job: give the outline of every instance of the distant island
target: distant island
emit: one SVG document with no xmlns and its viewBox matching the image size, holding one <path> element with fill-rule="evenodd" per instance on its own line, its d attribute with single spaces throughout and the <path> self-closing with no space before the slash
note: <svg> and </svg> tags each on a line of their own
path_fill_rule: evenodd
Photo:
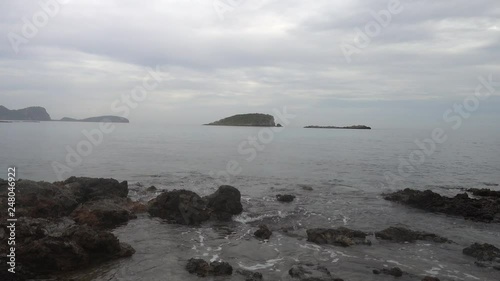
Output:
<svg viewBox="0 0 500 281">
<path fill-rule="evenodd" d="M 105 116 L 93 117 L 82 119 L 77 119 L 65 117 L 60 120 L 53 120 L 48 113 L 45 108 L 38 106 L 30 107 L 22 109 L 16 110 L 11 110 L 1 105 L 0 106 L 0 122 L 5 123 L 11 123 L 8 121 L 28 121 L 32 122 L 47 121 L 54 121 L 77 122 L 98 122 L 121 123 L 129 123 L 129 120 L 127 118 L 116 116 Z"/>
<path fill-rule="evenodd" d="M 257 113 L 251 113 L 249 114 L 240 114 L 225 118 L 205 125 L 216 126 L 245 126 L 266 127 L 273 127 L 277 126 L 272 115 Z M 278 126 L 282 126 L 279 123 Z"/>
<path fill-rule="evenodd" d="M 51 121 L 51 118 L 44 107 L 30 107 L 22 109 L 16 110 L 11 110 L 1 105 L 0 106 L 0 120 L 6 121 L 10 120 L 14 121 Z"/>
<path fill-rule="evenodd" d="M 69 122 L 100 122 L 119 123 L 129 123 L 129 121 L 127 118 L 116 116 L 99 116 L 97 117 L 93 117 L 82 119 L 75 119 L 73 118 L 65 117 L 58 121 Z"/>
<path fill-rule="evenodd" d="M 306 126 L 303 128 L 310 128 L 327 129 L 366 129 L 370 130 L 372 128 L 364 125 L 343 126 L 345 127 L 329 126 L 316 126 L 310 125 L 312 126 Z"/>
</svg>

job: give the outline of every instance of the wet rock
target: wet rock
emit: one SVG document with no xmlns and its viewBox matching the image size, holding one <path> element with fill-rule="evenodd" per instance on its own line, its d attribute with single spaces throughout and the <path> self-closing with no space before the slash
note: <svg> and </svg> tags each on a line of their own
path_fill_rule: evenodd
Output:
<svg viewBox="0 0 500 281">
<path fill-rule="evenodd" d="M 128 194 L 128 185 L 127 181 L 119 182 L 114 179 L 95 178 L 77 177 L 71 177 L 64 181 L 63 183 L 65 187 L 73 192 L 77 197 L 77 199 L 80 203 L 85 202 L 92 200 L 104 199 L 109 198 L 127 198 Z"/>
<path fill-rule="evenodd" d="M 197 225 L 212 218 L 217 220 L 226 221 L 230 220 L 233 215 L 240 214 L 243 210 L 241 202 L 241 194 L 237 189 L 231 186 L 221 186 L 216 192 L 211 195 L 202 198 L 197 194 L 191 191 L 183 190 L 177 190 L 165 192 L 161 194 L 156 198 L 151 201 L 148 211 L 150 215 L 168 220 L 169 222 L 188 225 Z"/>
<path fill-rule="evenodd" d="M 69 215 L 78 205 L 77 198 L 71 191 L 50 183 L 44 182 L 37 182 L 26 180 L 19 180 L 16 184 L 16 193 L 23 195 L 21 196 L 16 196 L 16 216 L 21 217 L 46 218 L 55 218 Z M 7 181 L 2 181 L 0 184 L 0 202 L 2 206 L 7 206 L 7 195 L 8 191 L 7 186 Z"/>
<path fill-rule="evenodd" d="M 473 257 L 480 261 L 493 261 L 499 259 L 500 259 L 500 249 L 490 244 L 485 243 L 483 244 L 475 243 L 470 246 L 464 249 L 463 250 L 463 254 Z"/>
<path fill-rule="evenodd" d="M 303 185 L 301 186 L 303 190 L 309 191 L 313 191 L 313 188 L 311 186 Z"/>
<path fill-rule="evenodd" d="M 263 279 L 263 277 L 261 273 L 247 270 L 239 269 L 235 271 L 237 272 L 236 273 L 245 277 L 245 281 L 262 281 Z"/>
<path fill-rule="evenodd" d="M 175 190 L 171 191 L 168 191 L 161 194 L 156 198 L 152 200 L 148 211 L 151 216 L 159 217 L 173 223 L 188 225 L 197 225 L 209 219 L 209 213 L 206 207 L 206 202 L 198 195 L 192 191 L 182 190 Z"/>
<path fill-rule="evenodd" d="M 276 195 L 276 197 L 277 201 L 282 202 L 288 203 L 294 201 L 295 198 L 297 198 L 293 195 L 285 195 L 287 194 L 283 195 L 280 194 Z"/>
<path fill-rule="evenodd" d="M 484 188 L 482 189 L 473 188 L 466 190 L 476 196 L 491 197 L 496 197 L 500 198 L 500 191 L 496 191 Z"/>
<path fill-rule="evenodd" d="M 195 259 L 193 258 L 187 261 L 186 269 L 190 274 L 194 274 L 201 277 L 214 276 L 227 276 L 232 274 L 233 270 L 232 266 L 225 262 L 215 262 L 209 263 L 202 259 Z"/>
<path fill-rule="evenodd" d="M 234 187 L 228 185 L 220 186 L 216 192 L 204 198 L 207 202 L 207 207 L 209 210 L 210 214 L 218 220 L 227 221 L 231 219 L 233 215 L 237 215 L 243 212 L 243 208 L 241 202 L 241 195 L 239 190 Z"/>
<path fill-rule="evenodd" d="M 427 277 L 425 277 L 420 281 L 440 281 L 440 279 L 435 277 L 425 276 Z"/>
<path fill-rule="evenodd" d="M 298 279 L 302 281 L 342 281 L 342 279 L 334 278 L 330 272 L 327 268 L 319 265 L 307 264 L 302 264 L 298 265 L 294 265 L 289 271 L 289 275 L 293 278 Z"/>
<path fill-rule="evenodd" d="M 425 232 L 413 231 L 409 229 L 402 227 L 390 227 L 383 230 L 375 233 L 375 235 L 378 239 L 389 240 L 397 242 L 414 242 L 418 240 L 430 241 L 438 243 L 445 243 L 450 241 L 445 238 L 439 236 L 435 234 Z"/>
<path fill-rule="evenodd" d="M 137 218 L 130 210 L 125 207 L 128 203 L 126 199 L 119 200 L 107 199 L 100 199 L 102 200 L 90 201 L 81 205 L 72 212 L 71 217 L 79 224 L 83 224 L 97 228 L 113 228 L 127 223 L 131 219 Z"/>
<path fill-rule="evenodd" d="M 467 219 L 484 222 L 500 222 L 500 199 L 487 197 L 487 198 L 474 199 L 469 197 L 467 193 L 459 194 L 452 198 L 443 196 L 433 192 L 431 190 L 421 191 L 409 189 L 406 189 L 389 194 L 385 194 L 384 197 L 387 200 L 398 202 L 412 207 L 432 212 L 438 212 L 456 216 L 461 216 Z"/>
<path fill-rule="evenodd" d="M 156 192 L 157 190 L 158 189 L 154 186 L 150 186 L 150 187 L 146 189 L 146 191 L 151 192 Z"/>
<path fill-rule="evenodd" d="M 403 272 L 400 268 L 396 267 L 394 267 L 390 269 L 385 268 L 381 269 L 380 270 L 376 269 L 373 270 L 373 274 L 380 275 L 378 274 L 383 274 L 390 275 L 395 277 L 399 277 L 403 276 Z"/>
<path fill-rule="evenodd" d="M 309 242 L 313 242 L 319 244 L 328 244 L 345 247 L 361 244 L 367 245 L 371 245 L 370 241 L 366 240 L 367 234 L 361 231 L 354 230 L 343 227 L 332 229 L 325 229 L 321 228 L 311 229 L 307 230 L 307 237 Z"/>
<path fill-rule="evenodd" d="M 97 231 L 82 225 L 77 225 L 71 220 L 66 218 L 53 220 L 43 219 L 35 219 L 23 218 L 18 221 L 17 258 L 25 264 L 29 272 L 33 272 L 37 276 L 54 273 L 79 269 L 110 260 L 130 256 L 135 252 L 133 248 L 126 244 L 120 242 L 112 233 L 103 231 Z"/>
<path fill-rule="evenodd" d="M 265 225 L 260 225 L 258 230 L 254 232 L 254 236 L 261 239 L 266 239 L 266 240 L 270 238 L 272 234 L 272 231 Z"/>
<path fill-rule="evenodd" d="M 126 208 L 131 212 L 134 214 L 144 213 L 147 212 L 148 208 L 147 204 L 140 201 L 133 201 L 129 199 L 130 200 L 127 200 Z"/>
</svg>

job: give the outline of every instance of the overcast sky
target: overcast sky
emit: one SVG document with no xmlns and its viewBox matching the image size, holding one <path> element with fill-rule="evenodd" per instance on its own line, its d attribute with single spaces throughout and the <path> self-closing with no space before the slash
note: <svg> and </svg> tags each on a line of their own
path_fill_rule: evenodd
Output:
<svg viewBox="0 0 500 281">
<path fill-rule="evenodd" d="M 149 75 L 146 69 L 161 67 L 161 83 L 148 93 L 148 98 L 130 111 L 131 122 L 154 122 L 197 124 L 213 121 L 232 114 L 252 112 L 272 113 L 272 109 L 287 106 L 289 112 L 296 114 L 295 125 L 319 124 L 332 125 L 366 124 L 376 127 L 388 127 L 405 125 L 426 126 L 442 122 L 442 114 L 456 103 L 461 103 L 479 84 L 478 77 L 493 75 L 493 80 L 500 81 L 500 4 L 498 0 L 457 0 L 401 1 L 399 6 L 386 0 L 355 1 L 335 0 L 166 0 L 136 1 L 60 0 L 68 3 L 50 7 L 52 11 L 45 24 L 27 38 L 23 33 L 35 15 L 41 15 L 42 7 L 38 4 L 56 1 L 9 0 L 0 2 L 0 97 L 0 104 L 15 109 L 35 105 L 44 106 L 54 119 L 66 116 L 79 118 L 116 113 L 110 107 L 123 95 L 127 95 Z M 500 114 L 500 86 L 498 92 L 480 104 L 472 119 L 479 123 L 498 125 Z M 371 23 L 372 32 L 368 43 L 354 40 Z M 391 19 L 374 27 L 374 13 L 390 14 Z M 346 47 L 363 45 L 346 59 Z"/>
</svg>

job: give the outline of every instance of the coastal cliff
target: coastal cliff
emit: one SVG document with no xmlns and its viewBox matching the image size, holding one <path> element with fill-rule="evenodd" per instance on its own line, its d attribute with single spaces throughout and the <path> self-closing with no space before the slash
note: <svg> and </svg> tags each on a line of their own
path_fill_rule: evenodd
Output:
<svg viewBox="0 0 500 281">
<path fill-rule="evenodd" d="M 51 119 L 50 115 L 47 112 L 45 108 L 41 107 L 30 107 L 22 109 L 16 110 L 11 110 L 5 107 L 0 105 L 0 120 L 5 120 L 28 121 L 50 121 Z"/>
</svg>

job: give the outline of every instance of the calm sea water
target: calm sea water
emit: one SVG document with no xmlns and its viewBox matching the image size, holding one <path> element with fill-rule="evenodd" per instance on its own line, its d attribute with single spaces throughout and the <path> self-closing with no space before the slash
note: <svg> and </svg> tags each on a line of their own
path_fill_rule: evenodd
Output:
<svg viewBox="0 0 500 281">
<path fill-rule="evenodd" d="M 95 130 L 99 124 L 43 122 L 39 123 L 0 123 L 0 177 L 5 178 L 9 166 L 16 165 L 19 178 L 36 180 L 55 181 L 59 179 L 53 167 L 55 162 L 70 167 L 62 176 L 110 177 L 129 181 L 132 198 L 146 200 L 156 195 L 144 191 L 150 184 L 162 189 L 183 188 L 193 190 L 203 195 L 213 192 L 222 181 L 238 188 L 242 192 L 245 212 L 229 224 L 209 223 L 198 228 L 169 225 L 145 215 L 114 231 L 122 241 L 130 243 L 138 252 L 131 258 L 117 261 L 71 275 L 82 280 L 199 280 L 184 270 L 185 262 L 192 257 L 227 261 L 235 267 L 261 271 L 266 280 L 288 280 L 287 270 L 298 261 L 321 263 L 344 280 L 381 280 L 385 278 L 371 274 L 372 269 L 395 265 L 417 276 L 436 275 L 445 280 L 498 280 L 499 271 L 475 267 L 472 259 L 462 255 L 461 250 L 473 242 L 490 243 L 500 246 L 500 226 L 466 221 L 462 219 L 426 213 L 382 200 L 381 193 L 402 188 L 430 189 L 448 195 L 460 192 L 460 188 L 481 187 L 499 189 L 500 177 L 500 132 L 472 130 L 447 131 L 448 141 L 436 146 L 435 152 L 428 156 L 398 183 L 387 186 L 386 177 L 387 172 L 397 175 L 400 161 L 408 160 L 411 153 L 419 149 L 413 141 L 429 138 L 432 128 L 420 130 L 405 129 L 333 130 L 286 128 L 269 136 L 262 128 L 189 126 L 144 126 L 133 124 L 116 124 L 114 132 L 104 135 L 102 143 L 92 147 L 92 153 L 82 157 L 82 164 L 72 166 L 66 162 L 68 148 L 73 150 L 87 138 L 81 132 Z M 305 229 L 315 227 L 330 227 L 345 226 L 366 231 L 376 231 L 395 224 L 402 224 L 414 229 L 430 231 L 454 240 L 458 244 L 440 245 L 424 242 L 413 244 L 374 243 L 370 248 L 365 246 L 346 248 L 313 245 L 305 240 Z M 257 241 L 251 235 L 259 223 L 267 223 L 276 230 L 268 243 Z M 289 193 L 298 196 L 295 203 L 284 205 L 273 200 L 277 193 Z M 227 172 L 228 164 L 239 167 L 237 175 L 228 178 L 217 176 Z M 247 161 L 253 150 L 248 142 L 249 138 L 256 137 L 260 149 L 255 149 L 255 158 Z M 242 280 L 235 276 L 223 280 Z M 404 276 L 401 280 L 420 280 Z M 291 229 L 286 234 L 278 228 Z M 259 134 L 267 138 L 259 142 Z M 312 187 L 313 191 L 305 190 L 304 186 Z"/>
</svg>

